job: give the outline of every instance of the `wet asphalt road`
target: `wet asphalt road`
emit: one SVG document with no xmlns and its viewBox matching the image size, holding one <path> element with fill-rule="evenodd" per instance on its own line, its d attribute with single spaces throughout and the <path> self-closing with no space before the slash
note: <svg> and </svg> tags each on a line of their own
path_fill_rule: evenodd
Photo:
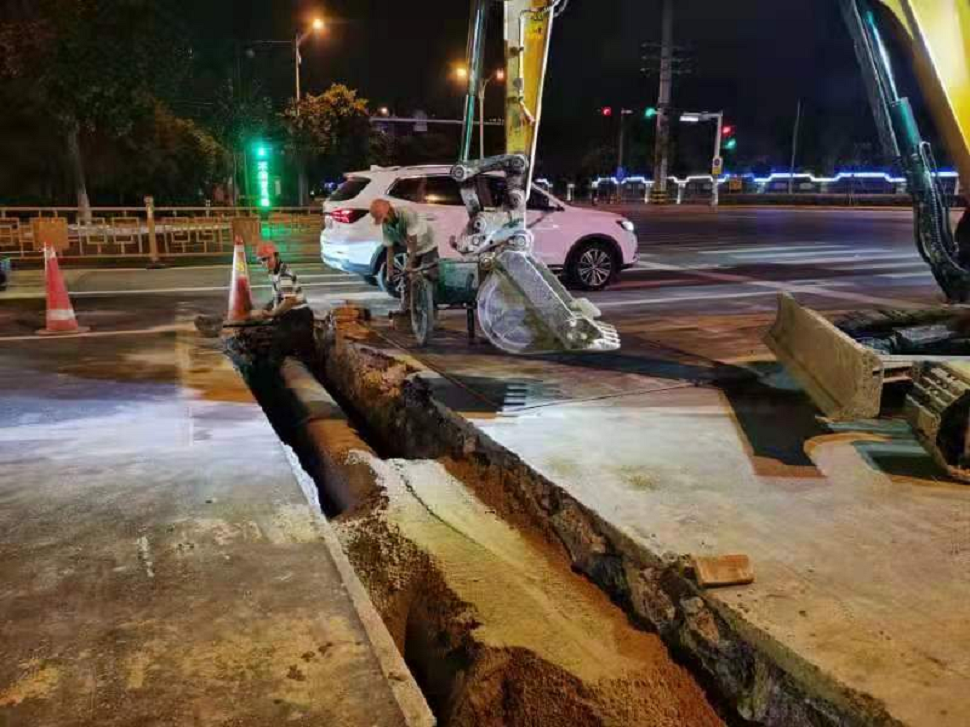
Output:
<svg viewBox="0 0 970 727">
<path fill-rule="evenodd" d="M 587 295 L 602 310 L 605 318 L 623 327 L 660 316 L 771 313 L 777 293 L 788 290 L 813 307 L 826 311 L 879 307 L 905 302 L 935 303 L 941 296 L 929 271 L 914 248 L 911 212 L 904 210 L 796 209 L 721 208 L 717 213 L 705 207 L 658 208 L 632 205 L 608 208 L 628 216 L 637 226 L 641 260 L 606 291 Z M 74 273 L 69 285 L 79 314 L 100 330 L 142 328 L 169 323 L 200 313 L 219 313 L 224 305 L 229 274 L 228 265 L 160 270 L 93 270 Z M 342 301 L 387 307 L 392 301 L 359 279 L 308 260 L 294 265 L 313 306 L 321 310 Z M 44 311 L 42 300 L 3 300 L 0 295 L 0 337 L 30 334 Z M 268 281 L 259 269 L 250 270 L 257 301 L 269 297 Z"/>
</svg>

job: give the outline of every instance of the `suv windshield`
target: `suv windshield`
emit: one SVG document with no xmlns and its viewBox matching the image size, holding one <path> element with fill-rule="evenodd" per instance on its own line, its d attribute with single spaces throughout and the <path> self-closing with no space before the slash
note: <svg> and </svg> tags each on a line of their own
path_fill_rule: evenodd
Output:
<svg viewBox="0 0 970 727">
<path fill-rule="evenodd" d="M 340 202 L 349 200 L 356 197 L 367 187 L 371 180 L 363 177 L 351 177 L 341 184 L 328 199 L 328 201 Z"/>
</svg>

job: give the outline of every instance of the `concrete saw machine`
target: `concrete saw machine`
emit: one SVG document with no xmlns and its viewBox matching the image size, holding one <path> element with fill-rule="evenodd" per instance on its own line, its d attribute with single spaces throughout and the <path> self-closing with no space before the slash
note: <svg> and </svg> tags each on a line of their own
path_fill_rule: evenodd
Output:
<svg viewBox="0 0 970 727">
<path fill-rule="evenodd" d="M 531 186 L 544 80 L 553 20 L 564 9 L 569 0 L 507 0 L 503 3 L 506 53 L 505 154 L 472 161 L 470 154 L 475 117 L 475 106 L 483 81 L 483 56 L 490 0 L 473 0 L 467 50 L 468 86 L 465 103 L 460 160 L 451 171 L 458 184 L 470 220 L 453 246 L 467 258 L 477 260 L 483 277 L 477 300 L 478 320 L 488 340 L 497 347 L 512 354 L 615 351 L 621 346 L 616 328 L 599 320 L 600 311 L 586 299 L 574 299 L 555 275 L 532 254 L 532 235 L 526 224 L 526 207 Z M 481 176 L 487 174 L 505 176 L 505 192 L 486 209 L 480 197 Z"/>
</svg>

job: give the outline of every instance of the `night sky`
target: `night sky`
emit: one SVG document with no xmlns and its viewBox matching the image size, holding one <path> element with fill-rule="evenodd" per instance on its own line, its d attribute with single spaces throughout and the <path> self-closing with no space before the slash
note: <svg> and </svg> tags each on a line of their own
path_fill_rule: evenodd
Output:
<svg viewBox="0 0 970 727">
<path fill-rule="evenodd" d="M 875 133 L 851 46 L 836 0 L 676 0 L 675 40 L 690 58 L 690 73 L 675 79 L 674 104 L 689 110 L 723 109 L 738 129 L 739 160 L 784 168 L 797 100 L 805 105 L 804 146 L 808 159 L 820 158 L 829 136 L 850 135 L 855 142 L 875 142 Z M 448 73 L 455 63 L 463 62 L 469 3 L 465 0 L 291 0 L 238 0 L 233 3 L 207 3 L 203 24 L 224 28 L 238 38 L 288 38 L 295 32 L 297 20 L 321 12 L 330 24 L 326 36 L 305 45 L 304 90 L 318 93 L 335 80 L 356 88 L 376 106 L 386 105 L 401 115 L 422 107 L 433 116 L 458 116 L 461 90 Z M 615 121 L 598 117 L 597 108 L 606 105 L 643 109 L 657 100 L 657 76 L 643 76 L 640 43 L 660 39 L 660 0 L 573 0 L 555 27 L 540 155 L 553 171 L 568 170 L 588 145 L 615 143 Z M 272 90 L 282 100 L 292 86 L 292 70 L 283 51 L 262 61 Z M 634 168 L 645 166 L 653 128 L 635 116 L 629 136 Z M 500 9 L 497 2 L 489 45 L 490 66 L 501 61 Z M 500 114 L 501 95 L 497 87 L 488 94 L 488 115 Z M 685 153 L 708 143 L 687 132 L 680 143 Z"/>
</svg>

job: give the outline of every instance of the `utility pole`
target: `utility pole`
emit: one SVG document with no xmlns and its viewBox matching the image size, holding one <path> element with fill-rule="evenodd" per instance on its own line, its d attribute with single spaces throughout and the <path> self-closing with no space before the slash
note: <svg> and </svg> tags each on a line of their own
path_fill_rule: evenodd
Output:
<svg viewBox="0 0 970 727">
<path fill-rule="evenodd" d="M 624 109 L 621 107 L 619 111 L 619 125 L 618 154 L 617 169 L 616 173 L 618 178 L 624 173 L 624 159 L 625 137 L 625 117 L 630 115 L 634 112 L 629 109 Z"/>
<path fill-rule="evenodd" d="M 651 190 L 651 198 L 654 203 L 665 203 L 667 199 L 667 185 L 671 103 L 673 74 L 673 57 L 674 53 L 673 38 L 673 0 L 663 0 L 662 41 L 660 64 L 660 83 L 657 110 L 657 122 L 654 161 L 654 183 Z"/>
<path fill-rule="evenodd" d="M 719 204 L 719 178 L 723 169 L 723 160 L 721 155 L 723 130 L 723 119 L 724 113 L 722 111 L 717 113 L 716 136 L 714 153 L 712 163 L 712 193 L 711 206 L 716 208 Z"/>
<path fill-rule="evenodd" d="M 302 61 L 300 50 L 300 46 L 304 39 L 303 34 L 298 32 L 295 37 L 294 46 L 294 60 L 295 82 L 295 93 L 296 113 L 299 114 L 299 104 L 301 97 L 301 87 L 300 68 Z"/>
<path fill-rule="evenodd" d="M 792 150 L 789 179 L 788 190 L 789 195 L 793 194 L 794 190 L 794 178 L 799 131 L 800 127 L 801 107 L 801 102 L 799 98 L 798 102 L 792 140 Z"/>
</svg>

